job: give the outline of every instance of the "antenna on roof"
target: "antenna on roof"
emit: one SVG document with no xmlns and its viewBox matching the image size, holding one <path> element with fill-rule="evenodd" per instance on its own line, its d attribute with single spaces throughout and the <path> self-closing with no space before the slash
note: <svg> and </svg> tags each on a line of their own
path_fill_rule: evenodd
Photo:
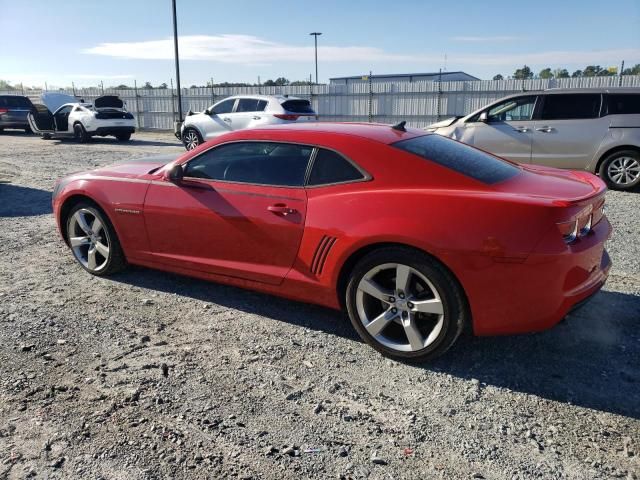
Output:
<svg viewBox="0 0 640 480">
<path fill-rule="evenodd" d="M 406 127 L 405 129 L 406 121 L 402 121 L 396 124 L 391 127 L 392 129 L 404 132 L 406 132 Z"/>
</svg>

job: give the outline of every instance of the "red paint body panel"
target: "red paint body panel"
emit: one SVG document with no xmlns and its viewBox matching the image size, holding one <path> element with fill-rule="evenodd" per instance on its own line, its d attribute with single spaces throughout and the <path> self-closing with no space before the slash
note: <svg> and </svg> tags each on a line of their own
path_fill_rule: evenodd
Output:
<svg viewBox="0 0 640 480">
<path fill-rule="evenodd" d="M 612 230 L 604 215 L 589 235 L 567 246 L 556 225 L 600 208 L 606 188 L 598 178 L 587 173 L 563 171 L 545 167 L 521 167 L 518 176 L 490 186 L 394 147 L 390 143 L 425 134 L 419 130 L 398 131 L 382 125 L 313 123 L 233 132 L 203 145 L 168 164 L 133 161 L 64 179 L 55 190 L 54 211 L 58 222 L 64 203 L 74 195 L 85 195 L 98 203 L 112 220 L 129 262 L 340 309 L 338 285 L 344 264 L 363 248 L 390 243 L 403 244 L 425 251 L 443 263 L 458 280 L 468 299 L 476 335 L 520 333 L 545 329 L 560 321 L 574 305 L 597 291 L 605 281 L 611 264 L 603 247 Z M 372 179 L 365 181 L 317 187 L 286 188 L 189 179 L 176 186 L 164 177 L 174 163 L 184 163 L 215 145 L 240 140 L 266 140 L 308 144 L 336 150 L 360 166 Z M 284 216 L 267 209 L 272 205 L 292 208 L 294 213 Z"/>
</svg>

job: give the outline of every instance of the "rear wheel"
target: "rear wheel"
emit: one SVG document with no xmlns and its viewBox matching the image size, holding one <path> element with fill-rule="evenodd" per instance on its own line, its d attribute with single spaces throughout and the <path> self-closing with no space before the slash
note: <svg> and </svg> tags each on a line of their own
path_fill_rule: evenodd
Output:
<svg viewBox="0 0 640 480">
<path fill-rule="evenodd" d="M 633 150 L 622 150 L 614 153 L 605 158 L 600 167 L 599 173 L 601 178 L 611 189 L 622 190 L 630 189 L 640 184 L 640 152 Z"/>
<path fill-rule="evenodd" d="M 131 133 L 127 133 L 125 134 L 120 134 L 116 135 L 116 138 L 117 140 L 122 142 L 129 141 L 131 137 Z"/>
<path fill-rule="evenodd" d="M 74 126 L 74 138 L 80 143 L 85 143 L 89 141 L 90 137 L 81 123 L 76 123 Z"/>
<path fill-rule="evenodd" d="M 67 227 L 66 231 L 67 241 L 76 259 L 85 270 L 97 276 L 103 276 L 118 272 L 126 266 L 126 261 L 114 229 L 106 215 L 93 204 L 86 202 L 81 202 L 72 208 L 67 219 Z"/>
<path fill-rule="evenodd" d="M 182 138 L 184 146 L 188 150 L 192 150 L 198 147 L 203 141 L 198 131 L 192 128 L 187 128 L 184 132 Z"/>
<path fill-rule="evenodd" d="M 374 251 L 363 258 L 356 266 L 351 274 L 346 293 L 346 303 L 349 316 L 354 327 L 363 339 L 374 348 L 387 356 L 416 361 L 423 361 L 441 355 L 452 346 L 462 331 L 469 318 L 468 308 L 461 288 L 449 272 L 439 263 L 424 253 L 407 248 L 393 247 Z"/>
</svg>

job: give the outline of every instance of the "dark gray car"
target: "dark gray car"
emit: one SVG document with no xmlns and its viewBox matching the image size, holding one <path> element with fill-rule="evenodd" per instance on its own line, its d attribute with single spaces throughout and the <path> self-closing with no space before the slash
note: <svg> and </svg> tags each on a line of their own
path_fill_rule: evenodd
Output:
<svg viewBox="0 0 640 480">
<path fill-rule="evenodd" d="M 0 132 L 6 128 L 22 129 L 27 132 L 31 132 L 27 117 L 33 106 L 30 100 L 26 96 L 12 95 L 0 95 Z"/>
</svg>

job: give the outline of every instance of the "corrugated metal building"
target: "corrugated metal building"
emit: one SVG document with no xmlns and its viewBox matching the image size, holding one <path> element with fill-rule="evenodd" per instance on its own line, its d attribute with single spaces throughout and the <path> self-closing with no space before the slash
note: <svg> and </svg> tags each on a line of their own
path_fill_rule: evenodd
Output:
<svg viewBox="0 0 640 480">
<path fill-rule="evenodd" d="M 371 75 L 371 82 L 406 82 L 429 81 L 440 81 L 444 82 L 457 81 L 476 81 L 480 79 L 461 71 L 456 71 L 452 72 L 431 72 L 423 73 L 397 74 Z M 369 81 L 369 74 L 362 74 L 364 75 L 343 77 L 330 78 L 330 84 L 335 85 L 348 85 L 356 83 L 365 83 Z"/>
</svg>

